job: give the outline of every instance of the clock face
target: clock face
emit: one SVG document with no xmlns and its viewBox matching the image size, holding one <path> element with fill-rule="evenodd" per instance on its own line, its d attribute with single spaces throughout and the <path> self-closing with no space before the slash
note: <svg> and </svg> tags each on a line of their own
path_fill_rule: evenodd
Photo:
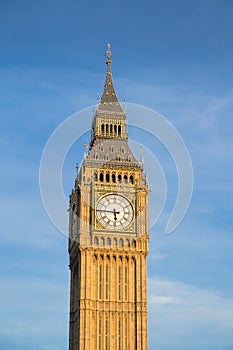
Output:
<svg viewBox="0 0 233 350">
<path fill-rule="evenodd" d="M 96 208 L 96 216 L 99 222 L 104 228 L 112 230 L 120 230 L 125 229 L 131 224 L 134 215 L 134 211 L 132 206 L 128 199 L 120 195 L 116 194 L 110 194 L 101 198 L 98 202 Z"/>
</svg>

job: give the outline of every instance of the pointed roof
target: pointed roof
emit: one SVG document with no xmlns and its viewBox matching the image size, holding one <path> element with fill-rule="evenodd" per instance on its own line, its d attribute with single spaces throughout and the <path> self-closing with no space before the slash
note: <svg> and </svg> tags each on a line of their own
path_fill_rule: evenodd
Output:
<svg viewBox="0 0 233 350">
<path fill-rule="evenodd" d="M 133 169 L 142 169 L 142 165 L 135 157 L 129 146 L 128 141 L 127 121 L 126 114 L 123 110 L 118 100 L 112 80 L 111 63 L 111 57 L 110 44 L 108 44 L 108 51 L 106 52 L 107 58 L 106 65 L 107 63 L 107 69 L 104 90 L 92 122 L 92 135 L 89 149 L 84 162 L 85 165 L 96 167 L 117 167 Z"/>
<path fill-rule="evenodd" d="M 111 60 L 111 56 L 112 54 L 110 50 L 110 44 L 108 44 L 108 51 L 106 52 L 107 58 L 106 62 L 107 66 L 106 76 L 105 81 L 104 90 L 101 99 L 100 103 L 97 109 L 97 115 L 100 111 L 101 115 L 103 113 L 107 113 L 109 115 L 118 115 L 120 114 L 125 115 L 118 100 L 115 90 L 112 78 L 111 65 L 112 61 Z"/>
</svg>

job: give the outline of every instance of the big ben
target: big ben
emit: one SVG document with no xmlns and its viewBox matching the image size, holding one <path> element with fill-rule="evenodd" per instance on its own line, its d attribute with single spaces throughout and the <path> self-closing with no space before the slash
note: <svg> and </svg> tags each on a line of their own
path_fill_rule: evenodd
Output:
<svg viewBox="0 0 233 350">
<path fill-rule="evenodd" d="M 70 292 L 70 315 L 69 350 L 147 350 L 148 346 L 147 335 L 147 288 L 146 261 L 148 253 L 149 234 L 148 229 L 148 184 L 143 175 L 143 164 L 136 159 L 128 143 L 127 115 L 118 100 L 112 80 L 110 44 L 108 47 L 106 64 L 107 68 L 104 90 L 92 121 L 92 132 L 89 148 L 75 180 L 75 185 L 70 196 L 69 243 L 70 269 L 71 273 Z"/>
</svg>

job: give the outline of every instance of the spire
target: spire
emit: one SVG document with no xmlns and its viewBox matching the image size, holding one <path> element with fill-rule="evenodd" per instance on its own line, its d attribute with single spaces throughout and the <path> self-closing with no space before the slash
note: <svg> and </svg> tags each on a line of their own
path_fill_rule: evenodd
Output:
<svg viewBox="0 0 233 350">
<path fill-rule="evenodd" d="M 111 66 L 112 61 L 111 60 L 112 53 L 110 50 L 110 44 L 108 44 L 108 49 L 106 53 L 107 59 L 106 61 L 107 67 L 105 82 L 104 89 L 101 99 L 101 101 L 98 107 L 97 112 L 107 112 L 107 114 L 124 114 L 117 97 L 113 83 L 112 77 Z"/>
</svg>

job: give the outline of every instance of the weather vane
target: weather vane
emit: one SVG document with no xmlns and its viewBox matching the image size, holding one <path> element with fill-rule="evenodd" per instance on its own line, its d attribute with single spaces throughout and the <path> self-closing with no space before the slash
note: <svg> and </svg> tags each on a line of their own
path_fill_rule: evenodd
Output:
<svg viewBox="0 0 233 350">
<path fill-rule="evenodd" d="M 111 47 L 110 43 L 108 43 L 107 46 L 108 49 L 106 53 L 105 54 L 107 57 L 107 62 L 111 62 L 111 59 L 112 53 L 110 49 Z"/>
</svg>

